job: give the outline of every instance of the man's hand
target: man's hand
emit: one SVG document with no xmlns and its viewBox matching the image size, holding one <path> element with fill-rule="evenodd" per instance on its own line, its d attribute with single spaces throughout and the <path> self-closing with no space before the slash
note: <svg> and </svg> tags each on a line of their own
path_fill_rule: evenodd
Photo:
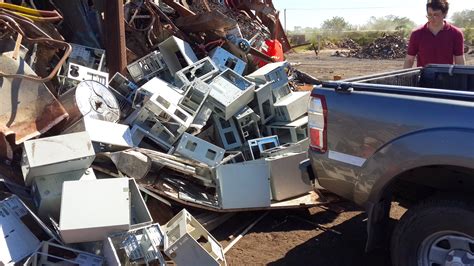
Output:
<svg viewBox="0 0 474 266">
<path fill-rule="evenodd" d="M 403 68 L 412 68 L 415 60 L 415 56 L 407 55 L 406 56 Z"/>
<path fill-rule="evenodd" d="M 457 65 L 465 65 L 465 56 L 463 55 L 459 56 L 454 56 L 454 63 Z"/>
</svg>

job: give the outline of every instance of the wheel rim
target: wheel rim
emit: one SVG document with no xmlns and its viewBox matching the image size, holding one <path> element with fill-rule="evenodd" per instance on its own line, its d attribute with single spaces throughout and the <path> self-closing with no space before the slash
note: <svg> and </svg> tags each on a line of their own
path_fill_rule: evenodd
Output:
<svg viewBox="0 0 474 266">
<path fill-rule="evenodd" d="M 422 243 L 419 249 L 418 256 L 418 265 L 423 266 L 470 266 L 474 265 L 474 239 L 468 235 L 452 231 L 444 231 L 442 232 L 438 232 L 427 237 Z"/>
</svg>

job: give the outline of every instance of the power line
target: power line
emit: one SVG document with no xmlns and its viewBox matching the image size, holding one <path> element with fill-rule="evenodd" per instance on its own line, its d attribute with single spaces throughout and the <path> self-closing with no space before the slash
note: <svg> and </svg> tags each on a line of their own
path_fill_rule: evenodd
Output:
<svg viewBox="0 0 474 266">
<path fill-rule="evenodd" d="M 405 7 L 391 7 L 389 6 L 385 7 L 375 6 L 373 7 L 337 7 L 317 8 L 285 8 L 286 10 L 293 11 L 306 11 L 325 10 L 355 10 L 360 9 L 358 10 L 371 9 L 401 9 Z"/>
</svg>

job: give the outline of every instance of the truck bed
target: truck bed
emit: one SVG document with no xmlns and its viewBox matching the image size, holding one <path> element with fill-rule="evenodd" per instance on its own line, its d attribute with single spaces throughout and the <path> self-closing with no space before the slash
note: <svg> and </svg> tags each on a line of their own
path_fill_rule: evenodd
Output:
<svg viewBox="0 0 474 266">
<path fill-rule="evenodd" d="M 344 80 L 344 82 L 379 84 L 401 86 L 437 89 L 463 91 L 474 91 L 474 67 L 470 66 L 440 65 L 430 65 L 424 68 L 417 68 L 373 75 Z"/>
<path fill-rule="evenodd" d="M 432 65 L 424 68 L 408 69 L 344 80 L 324 83 L 313 90 L 312 94 L 324 99 L 326 111 L 325 116 L 326 152 L 310 152 L 311 163 L 321 185 L 327 189 L 346 198 L 351 199 L 362 205 L 367 201 L 372 188 L 381 173 L 375 174 L 381 165 L 392 172 L 402 171 L 411 163 L 423 159 L 422 163 L 433 164 L 439 163 L 432 154 L 456 153 L 454 144 L 447 144 L 450 140 L 471 144 L 473 135 L 463 136 L 474 130 L 474 66 Z M 386 165 L 396 165 L 387 162 L 402 161 L 408 157 L 408 152 L 417 153 L 410 162 L 406 162 L 398 169 L 391 169 Z M 396 146 L 390 144 L 404 142 L 406 138 L 410 144 L 401 148 L 394 155 L 386 150 Z M 389 154 L 394 157 L 382 164 L 380 158 Z M 443 151 L 438 153 L 433 150 L 440 147 Z M 433 163 L 427 160 L 434 159 Z"/>
</svg>

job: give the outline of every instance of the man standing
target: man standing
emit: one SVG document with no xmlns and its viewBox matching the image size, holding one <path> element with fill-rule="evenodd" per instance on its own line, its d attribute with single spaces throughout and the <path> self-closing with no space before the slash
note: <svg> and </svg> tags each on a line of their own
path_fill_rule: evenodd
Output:
<svg viewBox="0 0 474 266">
<path fill-rule="evenodd" d="M 417 66 L 424 66 L 428 64 L 453 64 L 465 65 L 464 50 L 464 37 L 461 30 L 445 21 L 449 7 L 447 0 L 429 0 L 426 5 L 428 22 L 423 26 L 414 30 L 410 37 L 404 68 L 412 68 L 416 56 L 417 60 Z"/>
</svg>

